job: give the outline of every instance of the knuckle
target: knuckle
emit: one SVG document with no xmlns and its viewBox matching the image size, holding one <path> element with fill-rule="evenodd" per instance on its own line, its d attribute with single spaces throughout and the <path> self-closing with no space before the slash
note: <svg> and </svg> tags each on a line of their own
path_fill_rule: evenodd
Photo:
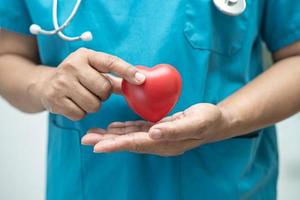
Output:
<svg viewBox="0 0 300 200">
<path fill-rule="evenodd" d="M 72 53 L 65 59 L 64 60 L 59 66 L 59 68 L 72 67 L 74 64 L 74 59 L 79 56 L 74 55 L 76 54 L 74 53 Z"/>
<path fill-rule="evenodd" d="M 87 62 L 91 62 L 90 64 L 93 66 L 104 66 L 104 63 L 103 58 L 101 55 L 101 59 L 98 54 L 94 53 L 90 55 L 88 55 L 92 58 Z"/>
<path fill-rule="evenodd" d="M 108 81 L 106 81 L 102 83 L 101 90 L 101 96 L 100 94 L 101 100 L 107 100 L 111 94 L 112 90 L 112 86 L 110 82 Z"/>
<path fill-rule="evenodd" d="M 57 73 L 55 81 L 55 86 L 57 86 L 56 89 L 58 90 L 62 88 L 60 87 L 65 87 L 67 85 L 68 81 L 68 80 L 67 76 L 63 73 Z"/>
<path fill-rule="evenodd" d="M 88 52 L 88 49 L 84 47 L 81 47 L 75 51 L 76 53 L 83 54 Z"/>
<path fill-rule="evenodd" d="M 129 65 L 128 64 L 125 68 L 125 74 L 128 76 L 134 76 L 137 70 L 133 67 Z"/>
<path fill-rule="evenodd" d="M 91 104 L 90 112 L 96 112 L 100 109 L 101 105 L 100 101 L 96 101 L 92 103 Z"/>
<path fill-rule="evenodd" d="M 82 58 L 86 58 L 86 56 L 89 52 L 90 50 L 86 48 L 82 47 L 73 52 L 69 54 L 67 58 L 62 62 L 61 67 L 74 67 L 74 64 L 80 62 Z"/>
<path fill-rule="evenodd" d="M 107 55 L 106 60 L 105 67 L 107 70 L 108 71 L 113 71 L 114 67 L 117 62 L 119 62 L 120 59 L 117 57 L 113 55 Z"/>
<path fill-rule="evenodd" d="M 78 121 L 82 119 L 83 117 L 84 119 L 85 114 L 80 112 L 79 114 L 79 112 L 77 113 L 71 112 L 73 113 L 71 113 L 68 115 L 67 115 L 70 119 L 74 121 Z"/>
<path fill-rule="evenodd" d="M 62 107 L 60 114 L 61 114 L 74 121 L 77 121 L 85 117 L 85 113 L 83 111 L 75 109 L 67 108 L 69 109 L 63 108 Z"/>
<path fill-rule="evenodd" d="M 67 59 L 60 65 L 58 69 L 60 73 L 69 73 L 70 71 L 74 71 L 76 70 L 76 66 L 75 63 L 76 63 L 73 58 L 69 58 Z"/>
<path fill-rule="evenodd" d="M 48 102 L 54 102 L 57 97 L 57 90 L 56 92 L 55 88 L 51 87 L 53 88 L 51 88 L 45 92 L 45 97 Z"/>
<path fill-rule="evenodd" d="M 69 72 L 70 71 L 74 71 L 78 70 L 79 66 L 79 65 L 86 64 L 86 56 L 87 52 L 86 51 L 78 50 L 72 53 L 63 61 L 59 67 L 59 69 L 65 70 Z"/>
</svg>

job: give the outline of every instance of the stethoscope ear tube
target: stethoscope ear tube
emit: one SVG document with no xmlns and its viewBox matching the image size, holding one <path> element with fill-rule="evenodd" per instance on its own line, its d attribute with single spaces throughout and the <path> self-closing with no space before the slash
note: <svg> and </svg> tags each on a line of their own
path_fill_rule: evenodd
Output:
<svg viewBox="0 0 300 200">
<path fill-rule="evenodd" d="M 93 38 L 92 33 L 89 31 L 84 32 L 79 36 L 71 37 L 67 36 L 62 32 L 70 23 L 76 14 L 81 3 L 81 0 L 77 0 L 77 1 L 70 15 L 64 23 L 60 26 L 58 24 L 57 13 L 57 9 L 58 5 L 57 0 L 53 0 L 52 17 L 53 24 L 54 28 L 53 30 L 46 30 L 42 29 L 39 25 L 35 24 L 32 24 L 29 29 L 30 29 L 30 32 L 35 35 L 41 34 L 46 35 L 53 35 L 57 34 L 61 39 L 68 41 L 76 41 L 80 40 L 87 41 L 91 41 Z"/>
</svg>

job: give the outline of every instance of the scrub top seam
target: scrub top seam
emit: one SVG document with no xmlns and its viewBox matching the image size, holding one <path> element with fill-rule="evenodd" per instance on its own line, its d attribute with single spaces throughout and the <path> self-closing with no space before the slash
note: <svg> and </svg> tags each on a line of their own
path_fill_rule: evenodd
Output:
<svg viewBox="0 0 300 200">
<path fill-rule="evenodd" d="M 86 197 L 84 179 L 85 175 L 84 177 L 84 173 L 85 169 L 84 171 L 83 160 L 83 147 L 80 142 L 81 140 L 81 131 L 78 130 L 78 138 L 79 142 L 80 156 L 80 172 L 81 188 L 81 192 L 82 200 L 86 200 L 88 198 L 84 198 Z"/>
</svg>

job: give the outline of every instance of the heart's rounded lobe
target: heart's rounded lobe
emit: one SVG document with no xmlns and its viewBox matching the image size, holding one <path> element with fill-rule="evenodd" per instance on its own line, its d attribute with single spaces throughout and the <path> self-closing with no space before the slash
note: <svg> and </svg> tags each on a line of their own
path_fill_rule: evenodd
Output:
<svg viewBox="0 0 300 200">
<path fill-rule="evenodd" d="M 182 83 L 181 77 L 179 73 L 175 68 L 170 65 L 166 64 L 159 64 L 152 68 L 149 68 L 141 66 L 137 66 L 140 72 L 142 72 L 146 77 L 146 81 L 141 85 L 135 85 L 130 83 L 125 80 L 122 81 L 122 92 L 132 110 L 145 120 L 152 122 L 156 122 L 160 120 L 168 114 L 172 109 L 175 105 L 181 93 Z"/>
</svg>

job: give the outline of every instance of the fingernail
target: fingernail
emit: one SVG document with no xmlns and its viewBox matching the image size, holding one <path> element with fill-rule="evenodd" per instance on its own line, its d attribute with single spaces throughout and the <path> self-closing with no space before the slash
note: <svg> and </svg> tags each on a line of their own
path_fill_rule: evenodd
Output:
<svg viewBox="0 0 300 200">
<path fill-rule="evenodd" d="M 88 144 L 87 143 L 86 139 L 84 138 L 81 139 L 81 144 L 84 145 Z"/>
<path fill-rule="evenodd" d="M 158 129 L 154 129 L 150 131 L 150 137 L 153 139 L 160 139 L 162 136 L 162 134 L 160 130 Z"/>
<path fill-rule="evenodd" d="M 138 71 L 135 75 L 135 78 L 137 82 L 142 83 L 145 81 L 146 77 L 145 75 L 139 72 Z"/>
</svg>

